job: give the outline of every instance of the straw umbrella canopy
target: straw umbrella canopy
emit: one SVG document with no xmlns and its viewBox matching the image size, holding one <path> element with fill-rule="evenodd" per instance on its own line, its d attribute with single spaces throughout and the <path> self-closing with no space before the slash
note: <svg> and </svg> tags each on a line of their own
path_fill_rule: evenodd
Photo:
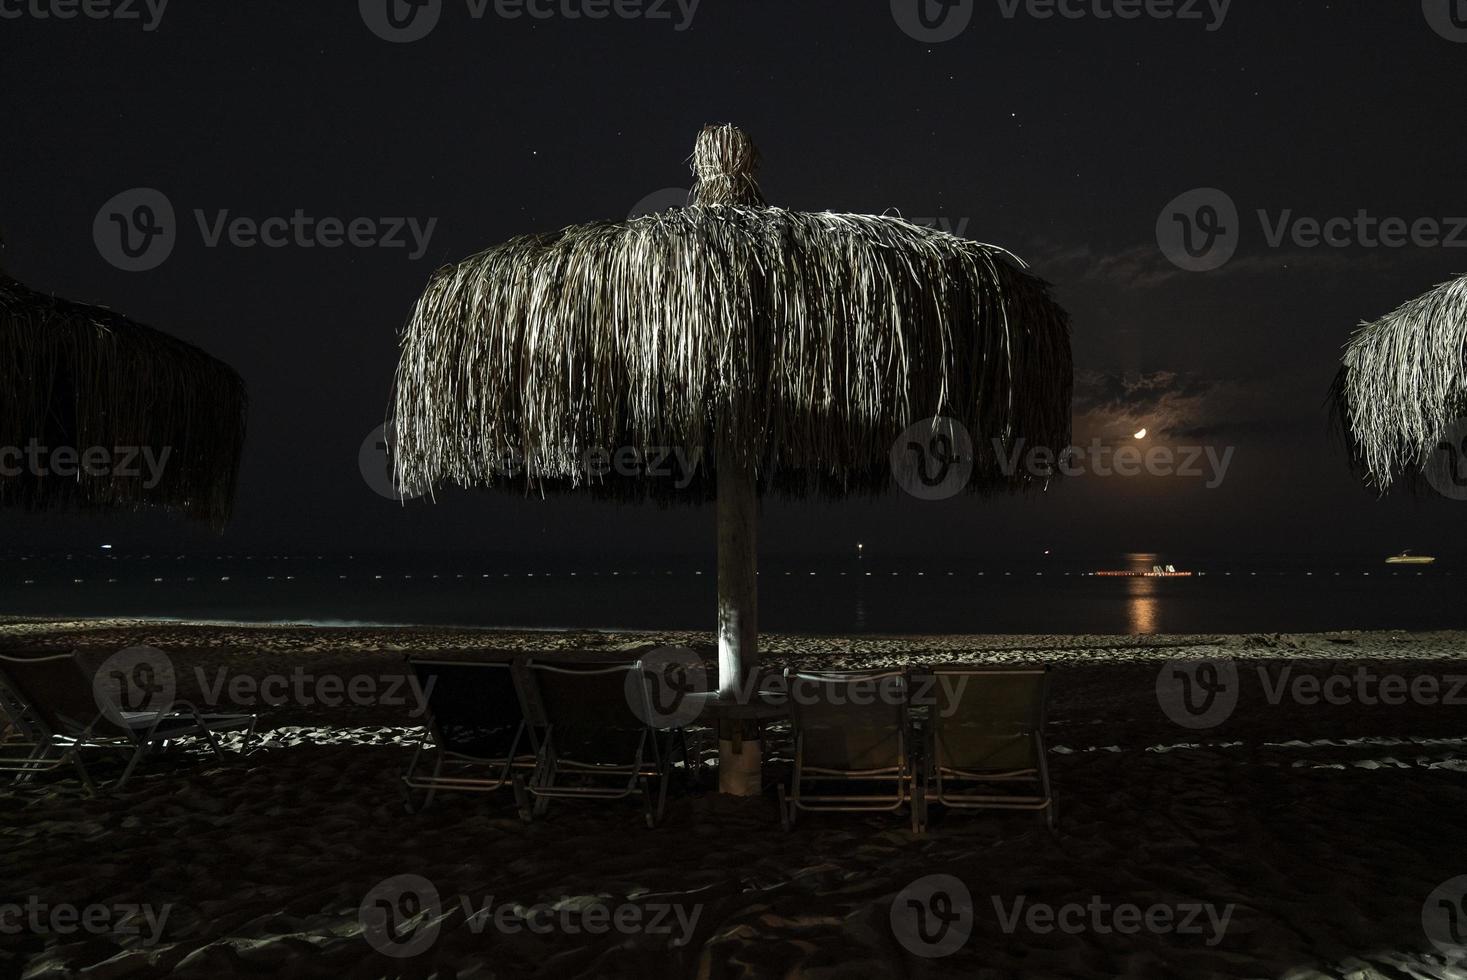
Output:
<svg viewBox="0 0 1467 980">
<path fill-rule="evenodd" d="M 1428 469 L 1445 463 L 1455 469 L 1460 449 L 1452 443 L 1467 436 L 1462 430 L 1467 412 L 1467 280 L 1467 276 L 1443 284 L 1374 322 L 1362 324 L 1346 345 L 1332 393 L 1333 411 L 1350 447 L 1352 462 L 1369 484 L 1385 492 L 1398 480 L 1414 488 L 1436 476 Z M 1458 452 L 1443 453 L 1445 447 Z"/>
<path fill-rule="evenodd" d="M 1073 374 L 1068 319 L 1041 282 L 1006 251 L 887 216 L 796 212 L 766 205 L 755 178 L 758 155 L 750 138 L 734 126 L 712 126 L 700 133 L 692 160 L 696 180 L 689 206 L 619 222 L 599 222 L 515 239 L 435 272 L 404 330 L 389 427 L 395 478 L 404 495 L 420 495 L 445 482 L 538 494 L 573 489 L 618 500 L 717 501 L 719 691 L 731 696 L 757 654 L 756 533 L 758 498 L 766 495 L 844 497 L 891 492 L 893 442 L 913 424 L 951 418 L 972 435 L 970 492 L 1012 491 L 1043 484 L 1042 477 L 1006 463 L 1014 447 L 1059 451 L 1068 444 Z"/>
<path fill-rule="evenodd" d="M 221 528 L 231 512 L 246 424 L 246 394 L 243 381 L 233 369 L 195 347 L 104 308 L 67 301 L 31 289 L 0 269 L 0 452 L 0 506 L 40 510 L 67 509 L 106 510 L 162 507 Z"/>
</svg>

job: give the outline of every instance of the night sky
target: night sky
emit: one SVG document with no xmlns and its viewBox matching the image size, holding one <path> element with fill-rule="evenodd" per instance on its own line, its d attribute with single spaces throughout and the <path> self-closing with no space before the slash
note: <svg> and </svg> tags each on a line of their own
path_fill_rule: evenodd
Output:
<svg viewBox="0 0 1467 980">
<path fill-rule="evenodd" d="M 550 18 L 474 16 L 465 0 L 443 0 L 439 23 L 420 41 L 391 44 L 374 35 L 354 2 L 169 3 L 157 23 L 142 3 L 128 5 L 141 19 L 37 18 L 51 0 L 0 0 L 0 87 L 5 99 L 0 215 L 7 270 L 33 287 L 112 307 L 199 345 L 239 369 L 251 391 L 249 435 L 235 518 L 222 536 L 162 514 L 82 519 L 6 512 L 0 551 L 92 549 L 100 542 L 183 552 L 495 551 L 526 555 L 713 554 L 712 509 L 621 508 L 565 496 L 547 501 L 456 490 L 403 507 L 376 494 L 360 474 L 358 450 L 386 413 L 400 327 L 433 269 L 517 234 L 626 214 L 650 193 L 690 183 L 686 162 L 701 125 L 731 120 L 751 132 L 763 152 L 762 187 L 770 201 L 796 209 L 899 213 L 1012 249 L 1052 283 L 1074 319 L 1077 443 L 1123 441 L 1144 425 L 1152 443 L 1235 448 L 1220 487 L 1197 477 L 1078 478 L 1031 499 L 922 501 L 897 493 L 878 503 L 765 505 L 763 554 L 845 553 L 860 539 L 871 553 L 1095 554 L 1136 550 L 1216 556 L 1318 553 L 1377 556 L 1409 547 L 1442 555 L 1467 552 L 1467 505 L 1442 498 L 1378 497 L 1357 483 L 1329 426 L 1324 398 L 1350 330 L 1467 268 L 1467 224 L 1453 247 L 1270 244 L 1267 227 L 1282 217 L 1440 219 L 1464 215 L 1466 47 L 1434 28 L 1418 0 L 1234 0 L 1221 24 L 1206 1 L 1195 19 L 1112 19 L 1052 17 L 1003 14 L 1011 0 L 970 0 L 972 23 L 953 40 L 932 44 L 908 36 L 886 0 L 717 0 L 656 6 L 667 17 L 572 19 L 555 0 Z M 229 218 L 307 217 L 436 222 L 422 255 L 406 247 L 209 247 L 205 239 L 225 209 Z M 1221 188 L 1239 209 L 1237 255 L 1213 272 L 1183 272 L 1158 247 L 1157 222 L 1168 202 L 1195 188 Z M 176 246 L 158 267 L 132 273 L 111 265 L 94 239 L 93 222 L 110 198 L 138 187 L 161 190 L 176 211 Z"/>
</svg>

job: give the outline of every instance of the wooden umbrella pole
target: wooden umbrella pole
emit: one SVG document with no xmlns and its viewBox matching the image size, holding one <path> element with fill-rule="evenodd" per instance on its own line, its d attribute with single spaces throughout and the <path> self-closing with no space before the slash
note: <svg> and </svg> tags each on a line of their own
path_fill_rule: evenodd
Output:
<svg viewBox="0 0 1467 980">
<path fill-rule="evenodd" d="M 735 700 L 750 689 L 757 660 L 757 500 L 756 477 L 751 463 L 735 460 L 735 453 L 729 452 L 717 457 L 718 595 L 719 699 Z M 742 720 L 727 720 L 720 723 L 720 792 L 747 797 L 761 793 L 760 769 L 762 753 L 758 727 Z"/>
</svg>

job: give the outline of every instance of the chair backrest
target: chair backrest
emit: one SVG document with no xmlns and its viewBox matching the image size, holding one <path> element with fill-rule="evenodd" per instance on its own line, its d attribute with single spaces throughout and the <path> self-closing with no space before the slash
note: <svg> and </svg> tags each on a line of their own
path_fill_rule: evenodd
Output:
<svg viewBox="0 0 1467 980">
<path fill-rule="evenodd" d="M 532 660 L 527 664 L 534 698 L 549 729 L 556 753 L 560 758 L 591 764 L 626 765 L 631 763 L 645 733 L 649 732 L 648 715 L 634 710 L 632 702 L 633 692 L 647 693 L 647 681 L 640 662 L 607 664 L 601 663 L 547 663 Z"/>
<path fill-rule="evenodd" d="M 942 767 L 970 771 L 1016 771 L 1037 769 L 1038 763 L 1035 735 L 1044 728 L 1049 673 L 1044 668 L 937 668 L 932 670 L 934 681 L 931 691 L 933 701 L 929 723 L 934 734 L 935 764 Z"/>
<path fill-rule="evenodd" d="M 898 768 L 906 763 L 908 681 L 902 671 L 804 672 L 785 672 L 785 683 L 791 709 L 792 727 L 800 746 L 802 763 L 805 767 L 846 771 L 865 771 Z"/>
<path fill-rule="evenodd" d="M 108 736 L 117 734 L 118 728 L 104 714 L 98 702 L 96 691 L 75 653 L 38 653 L 30 655 L 6 653 L 0 656 L 0 681 L 29 716 L 49 734 L 72 737 L 91 726 L 94 733 Z M 29 726 L 21 725 L 23 732 Z"/>
<path fill-rule="evenodd" d="M 440 748 L 451 753 L 481 760 L 504 760 L 515 754 L 533 754 L 535 744 L 533 731 L 528 731 L 516 748 L 516 736 L 525 720 L 525 716 L 513 665 L 503 661 L 443 661 L 409 657 L 408 662 L 427 698 L 430 727 Z"/>
</svg>

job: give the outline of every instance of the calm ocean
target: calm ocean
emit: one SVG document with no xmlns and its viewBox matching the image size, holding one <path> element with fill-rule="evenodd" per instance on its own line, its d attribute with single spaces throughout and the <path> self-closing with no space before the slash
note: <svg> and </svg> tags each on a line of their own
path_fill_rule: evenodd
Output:
<svg viewBox="0 0 1467 980">
<path fill-rule="evenodd" d="M 915 559 L 769 558 L 761 564 L 760 627 L 772 631 L 818 633 L 1176 633 L 1467 628 L 1467 569 L 1447 560 L 1428 567 L 1389 567 L 1382 561 L 1203 561 L 1176 556 L 1126 555 L 1107 558 L 948 562 Z M 610 559 L 605 565 L 488 557 L 143 555 L 103 552 L 65 556 L 6 556 L 0 559 L 0 614 L 24 616 L 119 616 L 274 622 L 416 624 L 529 628 L 710 629 L 716 583 L 711 561 Z M 1188 579 L 1106 578 L 1088 575 L 1095 570 L 1145 568 L 1160 560 L 1200 574 Z"/>
</svg>

